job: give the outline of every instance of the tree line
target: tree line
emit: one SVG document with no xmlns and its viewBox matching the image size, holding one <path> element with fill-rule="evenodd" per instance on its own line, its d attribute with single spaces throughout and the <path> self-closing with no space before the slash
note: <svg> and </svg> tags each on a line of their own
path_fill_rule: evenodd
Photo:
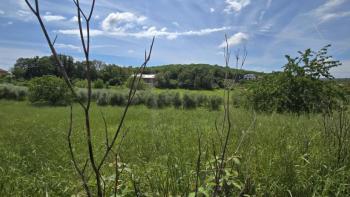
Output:
<svg viewBox="0 0 350 197">
<path fill-rule="evenodd" d="M 146 68 L 144 74 L 156 74 L 155 83 L 156 87 L 170 89 L 178 88 L 189 89 L 205 89 L 209 90 L 224 87 L 224 80 L 227 69 L 219 65 L 199 64 L 174 64 L 170 65 L 167 65 L 151 67 Z M 61 74 L 56 65 L 54 58 L 51 56 L 47 56 L 39 57 L 38 56 L 31 58 L 18 58 L 11 71 L 17 80 L 29 80 L 36 77 L 41 77 L 46 75 L 61 76 Z M 90 62 L 92 66 L 91 73 L 91 77 L 93 81 L 102 80 L 104 84 L 111 86 L 117 86 L 124 85 L 136 69 L 132 66 L 124 67 L 113 64 L 108 64 L 95 60 Z M 74 81 L 82 80 L 86 78 L 86 67 L 84 61 L 74 61 L 73 57 L 65 55 L 59 55 L 60 59 L 61 59 L 69 77 Z M 228 78 L 239 80 L 246 74 L 250 73 L 258 75 L 264 75 L 258 72 L 232 69 L 228 70 Z"/>
</svg>

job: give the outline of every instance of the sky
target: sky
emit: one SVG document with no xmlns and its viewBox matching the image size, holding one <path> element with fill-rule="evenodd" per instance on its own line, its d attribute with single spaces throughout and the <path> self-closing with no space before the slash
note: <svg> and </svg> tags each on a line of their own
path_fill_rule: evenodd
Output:
<svg viewBox="0 0 350 197">
<path fill-rule="evenodd" d="M 152 37 L 156 35 L 156 39 L 150 65 L 202 63 L 224 65 L 223 48 L 224 35 L 227 34 L 231 50 L 235 51 L 245 45 L 248 52 L 247 60 L 244 69 L 267 72 L 280 70 L 286 62 L 285 55 L 297 56 L 299 51 L 309 48 L 317 50 L 326 45 L 331 44 L 330 53 L 334 59 L 342 61 L 343 65 L 331 71 L 335 77 L 350 77 L 350 0 L 178 0 L 97 0 L 91 23 L 91 58 L 124 66 L 136 66 L 143 62 L 145 48 L 149 47 Z M 24 0 L 2 0 L 0 7 L 0 68 L 9 70 L 19 57 L 29 57 L 51 55 L 36 19 L 27 7 Z M 73 56 L 77 60 L 83 60 L 82 48 L 78 35 L 76 9 L 72 0 L 39 0 L 41 15 L 52 39 L 57 35 L 56 48 L 61 53 Z M 83 8 L 87 13 L 92 0 L 80 0 Z"/>
</svg>

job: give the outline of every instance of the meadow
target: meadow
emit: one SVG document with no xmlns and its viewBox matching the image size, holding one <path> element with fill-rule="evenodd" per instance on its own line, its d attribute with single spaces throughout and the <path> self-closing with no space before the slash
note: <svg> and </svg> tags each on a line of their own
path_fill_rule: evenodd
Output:
<svg viewBox="0 0 350 197">
<path fill-rule="evenodd" d="M 350 192 L 350 178 L 349 159 L 339 164 L 329 142 L 330 138 L 325 137 L 321 114 L 304 115 L 255 113 L 245 108 L 232 108 L 233 133 L 230 137 L 227 156 L 231 158 L 229 178 L 232 182 L 236 197 L 246 185 L 253 196 L 347 196 Z M 196 173 L 196 165 L 198 154 L 198 134 L 202 134 L 202 159 L 200 174 L 200 196 L 207 196 L 209 192 L 205 190 L 210 187 L 210 167 L 213 150 L 220 145 L 214 123 L 221 120 L 223 111 L 210 111 L 204 108 L 192 110 L 175 109 L 171 107 L 160 109 L 150 109 L 144 106 L 131 106 L 126 119 L 123 132 L 127 133 L 122 143 L 118 143 L 119 156 L 117 164 L 123 168 L 118 188 L 120 196 L 135 196 L 135 183 L 142 196 L 186 196 L 193 195 Z M 0 196 L 60 196 L 83 195 L 83 190 L 70 158 L 67 142 L 69 115 L 69 107 L 37 106 L 25 101 L 14 101 L 0 100 Z M 123 107 L 101 106 L 93 105 L 91 111 L 91 121 L 94 147 L 98 158 L 100 158 L 104 147 L 105 129 L 101 113 L 106 117 L 110 136 L 116 128 Z M 73 133 L 74 151 L 84 158 L 87 153 L 82 151 L 85 145 L 84 134 L 84 118 L 76 103 L 73 107 Z M 109 158 L 104 172 L 110 173 L 111 177 L 105 177 L 105 181 L 113 180 L 115 162 Z"/>
</svg>

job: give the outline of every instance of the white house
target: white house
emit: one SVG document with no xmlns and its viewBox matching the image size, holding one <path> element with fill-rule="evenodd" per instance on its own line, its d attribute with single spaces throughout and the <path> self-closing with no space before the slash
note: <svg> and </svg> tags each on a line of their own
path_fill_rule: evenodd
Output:
<svg viewBox="0 0 350 197">
<path fill-rule="evenodd" d="M 155 76 L 157 75 L 153 74 L 142 74 L 142 78 L 145 83 L 153 86 L 155 85 Z M 137 77 L 140 77 L 140 74 L 138 74 Z M 132 77 L 134 76 L 133 74 Z"/>
<path fill-rule="evenodd" d="M 247 74 L 243 76 L 243 79 L 246 80 L 256 80 L 257 78 L 258 77 L 254 74 Z"/>
</svg>

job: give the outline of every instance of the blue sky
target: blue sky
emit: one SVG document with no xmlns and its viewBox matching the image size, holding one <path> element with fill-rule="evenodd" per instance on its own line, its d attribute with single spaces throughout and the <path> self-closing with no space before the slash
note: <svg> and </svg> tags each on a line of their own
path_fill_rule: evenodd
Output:
<svg viewBox="0 0 350 197">
<path fill-rule="evenodd" d="M 184 63 L 206 63 L 223 65 L 224 61 L 221 45 L 224 39 L 225 32 L 229 37 L 230 47 L 234 50 L 246 44 L 248 55 L 245 69 L 268 72 L 281 69 L 285 62 L 284 54 L 296 56 L 298 51 L 311 48 L 316 50 L 327 44 L 333 44 L 330 52 L 334 57 L 342 62 L 343 66 L 333 70 L 333 74 L 338 77 L 350 77 L 350 0 L 215 0 L 96 0 L 96 8 L 93 16 L 92 27 L 92 47 L 91 52 L 92 58 L 125 66 L 130 65 L 137 65 L 142 62 L 144 50 L 150 45 L 152 35 L 157 36 L 153 55 L 150 64 L 154 65 Z M 45 55 L 49 55 L 49 51 L 36 20 L 30 12 L 23 0 L 4 0 L 0 5 L 0 67 L 8 69 L 13 65 L 18 57 L 29 57 Z M 70 55 L 77 59 L 82 59 L 81 47 L 77 34 L 76 10 L 72 0 L 39 0 L 41 7 L 41 12 L 52 38 L 58 35 L 56 46 L 59 52 Z M 88 8 L 90 0 L 80 0 L 84 8 Z"/>
</svg>

